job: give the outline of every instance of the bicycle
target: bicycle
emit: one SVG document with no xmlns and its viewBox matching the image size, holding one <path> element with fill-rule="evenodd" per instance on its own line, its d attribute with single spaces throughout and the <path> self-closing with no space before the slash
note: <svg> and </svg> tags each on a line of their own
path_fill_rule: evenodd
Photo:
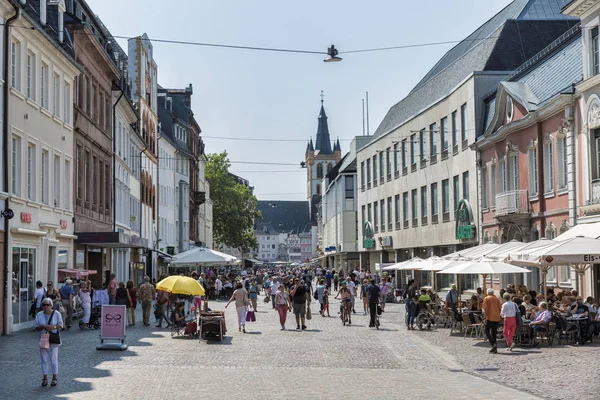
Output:
<svg viewBox="0 0 600 400">
<path fill-rule="evenodd" d="M 342 300 L 340 304 L 340 317 L 344 326 L 345 326 L 347 321 L 349 325 L 350 323 L 351 325 L 350 313 L 347 307 L 347 303 L 349 306 L 350 302 L 348 300 L 347 302 Z"/>
</svg>

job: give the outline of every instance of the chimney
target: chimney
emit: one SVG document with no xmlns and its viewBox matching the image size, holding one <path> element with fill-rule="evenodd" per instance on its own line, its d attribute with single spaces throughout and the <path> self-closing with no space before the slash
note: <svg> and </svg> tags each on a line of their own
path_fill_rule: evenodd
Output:
<svg viewBox="0 0 600 400">
<path fill-rule="evenodd" d="M 185 93 L 185 103 L 186 107 L 191 108 L 191 95 L 193 94 L 193 90 L 191 82 L 187 88 L 186 86 Z"/>
<path fill-rule="evenodd" d="M 45 26 L 47 21 L 47 1 L 45 0 L 40 0 L 40 20 L 41 24 Z"/>
</svg>

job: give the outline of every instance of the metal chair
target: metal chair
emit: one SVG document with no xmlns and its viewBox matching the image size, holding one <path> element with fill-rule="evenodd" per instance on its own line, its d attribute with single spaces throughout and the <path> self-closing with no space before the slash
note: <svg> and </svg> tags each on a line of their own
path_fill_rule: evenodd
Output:
<svg viewBox="0 0 600 400">
<path fill-rule="evenodd" d="M 472 337 L 474 332 L 477 336 L 478 339 L 483 332 L 483 326 L 480 322 L 479 324 L 475 323 L 475 324 L 471 322 L 470 318 L 468 313 L 463 313 L 462 316 L 462 320 L 464 324 L 465 327 L 464 338 L 470 330 L 471 334 L 471 338 Z"/>
</svg>

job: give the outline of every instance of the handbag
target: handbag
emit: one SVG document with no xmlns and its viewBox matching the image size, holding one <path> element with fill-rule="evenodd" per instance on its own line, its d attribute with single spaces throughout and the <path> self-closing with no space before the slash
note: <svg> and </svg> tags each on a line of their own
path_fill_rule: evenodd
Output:
<svg viewBox="0 0 600 400">
<path fill-rule="evenodd" d="M 246 316 L 246 321 L 249 322 L 255 322 L 256 320 L 255 312 L 252 310 L 248 310 Z"/>
<path fill-rule="evenodd" d="M 311 308 L 309 307 L 307 307 L 306 315 L 306 319 L 309 320 L 313 319 L 312 318 Z"/>
<path fill-rule="evenodd" d="M 315 300 L 318 300 L 319 299 L 318 292 L 319 291 L 315 290 L 313 296 Z"/>
<path fill-rule="evenodd" d="M 56 333 L 52 332 L 50 332 L 48 333 L 49 337 L 49 343 L 52 344 L 61 344 L 61 341 L 59 332 L 58 329 Z M 53 311 L 48 321 L 49 324 L 53 319 L 53 316 L 55 312 L 56 311 Z"/>
<path fill-rule="evenodd" d="M 50 346 L 49 338 L 49 334 L 46 332 L 42 332 L 40 339 L 38 344 L 39 348 L 44 349 L 48 349 Z"/>
<path fill-rule="evenodd" d="M 269 295 L 266 295 L 263 301 L 265 303 L 269 303 L 271 300 Z"/>
<path fill-rule="evenodd" d="M 516 313 L 516 322 L 517 326 L 522 325 L 523 325 L 523 322 L 521 313 L 517 305 L 515 303 Z"/>
</svg>

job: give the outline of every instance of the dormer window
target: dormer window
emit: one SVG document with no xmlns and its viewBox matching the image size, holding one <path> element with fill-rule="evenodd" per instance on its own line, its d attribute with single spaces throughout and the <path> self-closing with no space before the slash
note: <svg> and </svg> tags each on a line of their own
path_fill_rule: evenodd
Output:
<svg viewBox="0 0 600 400">
<path fill-rule="evenodd" d="M 600 73 L 600 57 L 599 34 L 598 36 L 599 30 L 598 25 L 591 30 L 591 58 L 592 66 L 591 64 L 592 75 L 596 75 Z"/>
<path fill-rule="evenodd" d="M 512 122 L 514 115 L 514 105 L 511 97 L 509 96 L 507 97 L 506 108 L 506 122 L 507 124 L 511 122 Z"/>
</svg>

